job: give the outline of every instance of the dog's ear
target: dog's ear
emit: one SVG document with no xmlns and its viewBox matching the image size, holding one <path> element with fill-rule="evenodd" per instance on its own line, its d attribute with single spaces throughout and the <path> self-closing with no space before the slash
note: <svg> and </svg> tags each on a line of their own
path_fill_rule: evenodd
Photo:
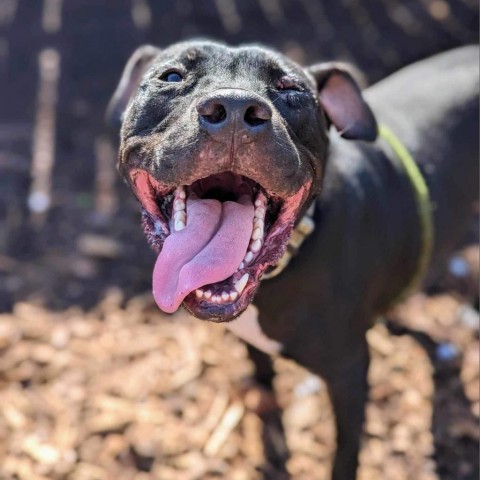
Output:
<svg viewBox="0 0 480 480">
<path fill-rule="evenodd" d="M 311 66 L 307 70 L 314 78 L 316 82 L 319 100 L 329 120 L 345 139 L 358 139 L 370 141 L 374 141 L 377 135 L 377 125 L 374 115 L 362 96 L 360 88 L 353 76 L 353 69 L 346 64 L 335 62 Z"/>
<path fill-rule="evenodd" d="M 152 60 L 160 53 L 160 49 L 150 45 L 144 45 L 135 50 L 128 61 L 124 69 L 117 87 L 108 105 L 106 113 L 106 119 L 107 123 L 114 127 L 119 128 L 123 120 L 123 115 L 130 99 L 140 83 L 142 77 Z"/>
</svg>

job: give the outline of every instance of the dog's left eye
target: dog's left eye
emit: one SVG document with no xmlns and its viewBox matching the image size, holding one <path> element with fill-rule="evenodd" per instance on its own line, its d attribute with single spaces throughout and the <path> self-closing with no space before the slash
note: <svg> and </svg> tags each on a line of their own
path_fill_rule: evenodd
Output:
<svg viewBox="0 0 480 480">
<path fill-rule="evenodd" d="M 159 78 L 162 80 L 168 82 L 179 82 L 183 81 L 183 77 L 181 73 L 177 71 L 170 71 L 165 73 Z"/>
<path fill-rule="evenodd" d="M 301 89 L 300 88 L 296 82 L 291 77 L 287 76 L 283 76 L 280 80 L 278 80 L 276 87 L 279 90 L 293 90 L 298 91 Z"/>
</svg>

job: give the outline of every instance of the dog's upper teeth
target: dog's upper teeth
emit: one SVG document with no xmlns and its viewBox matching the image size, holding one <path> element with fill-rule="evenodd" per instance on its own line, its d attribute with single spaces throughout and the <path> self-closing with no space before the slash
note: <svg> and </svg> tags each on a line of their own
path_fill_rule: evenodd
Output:
<svg viewBox="0 0 480 480">
<path fill-rule="evenodd" d="M 265 208 L 261 206 L 256 208 L 255 207 L 254 217 L 260 219 L 264 220 L 266 210 L 265 209 Z"/>
<path fill-rule="evenodd" d="M 180 221 L 176 221 L 174 225 L 175 231 L 177 231 L 177 232 L 182 230 L 186 227 L 185 223 L 184 223 Z"/>
<path fill-rule="evenodd" d="M 258 228 L 262 230 L 263 233 L 264 227 L 264 223 L 263 219 L 259 218 L 256 218 L 254 219 L 253 228 L 256 229 Z"/>
<path fill-rule="evenodd" d="M 260 191 L 257 196 L 255 202 L 255 206 L 257 207 L 266 205 L 267 200 L 266 196 L 262 193 Z"/>
<path fill-rule="evenodd" d="M 186 224 L 186 213 L 183 209 L 174 213 L 174 223 L 175 231 L 179 231 L 185 228 Z"/>
<path fill-rule="evenodd" d="M 254 227 L 251 238 L 256 241 L 257 240 L 262 238 L 263 236 L 263 229 L 262 229 L 259 227 L 255 228 Z"/>
<path fill-rule="evenodd" d="M 185 188 L 182 186 L 176 188 L 174 194 L 175 198 L 179 198 L 183 200 L 185 200 L 186 196 Z"/>
<path fill-rule="evenodd" d="M 254 257 L 253 252 L 249 251 L 248 251 L 245 256 L 243 262 L 246 264 L 248 264 L 253 258 Z"/>
<path fill-rule="evenodd" d="M 245 273 L 238 281 L 234 283 L 234 286 L 239 295 L 240 294 L 243 292 L 243 291 L 247 283 L 249 278 L 249 274 L 247 273 Z"/>
<path fill-rule="evenodd" d="M 250 245 L 250 251 L 256 253 L 261 249 L 262 243 L 261 239 L 255 239 Z"/>
<path fill-rule="evenodd" d="M 180 210 L 175 212 L 174 217 L 175 221 L 181 221 L 185 223 L 186 219 L 186 213 L 184 210 Z"/>
<path fill-rule="evenodd" d="M 186 205 L 185 201 L 186 197 L 186 193 L 183 187 L 179 187 L 174 191 L 173 214 L 173 222 L 175 231 L 180 231 L 186 227 Z"/>
<path fill-rule="evenodd" d="M 182 199 L 179 198 L 174 201 L 174 211 L 181 211 L 185 210 L 185 201 Z"/>
</svg>

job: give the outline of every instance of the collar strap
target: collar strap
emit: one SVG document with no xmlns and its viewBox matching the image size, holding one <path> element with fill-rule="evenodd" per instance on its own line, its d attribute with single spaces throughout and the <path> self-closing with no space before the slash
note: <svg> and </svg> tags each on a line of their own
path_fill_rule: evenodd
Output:
<svg viewBox="0 0 480 480">
<path fill-rule="evenodd" d="M 379 136 L 388 143 L 390 147 L 400 160 L 412 187 L 417 205 L 417 209 L 422 232 L 422 244 L 416 271 L 408 285 L 396 301 L 403 299 L 413 289 L 418 286 L 428 267 L 433 248 L 434 230 L 431 201 L 427 184 L 417 164 L 406 148 L 396 135 L 386 125 L 379 125 Z M 293 231 L 286 250 L 275 267 L 262 276 L 262 280 L 274 278 L 280 274 L 287 267 L 291 260 L 298 252 L 303 243 L 315 229 L 315 223 L 313 219 L 315 208 L 315 201 L 314 201 Z"/>
<path fill-rule="evenodd" d="M 287 267 L 291 260 L 298 252 L 303 243 L 311 234 L 315 228 L 313 217 L 315 209 L 315 199 L 300 221 L 294 229 L 289 240 L 286 251 L 285 252 L 273 269 L 263 274 L 261 278 L 263 280 L 274 278 L 281 273 Z"/>
<path fill-rule="evenodd" d="M 396 302 L 402 300 L 414 289 L 419 286 L 427 270 L 432 253 L 434 240 L 434 228 L 432 212 L 433 210 L 428 187 L 424 177 L 420 169 L 407 149 L 395 134 L 386 125 L 379 125 L 379 135 L 390 147 L 400 160 L 412 187 L 417 206 L 417 211 L 421 228 L 422 242 L 416 271 L 413 275 L 409 283 L 396 300 Z"/>
</svg>

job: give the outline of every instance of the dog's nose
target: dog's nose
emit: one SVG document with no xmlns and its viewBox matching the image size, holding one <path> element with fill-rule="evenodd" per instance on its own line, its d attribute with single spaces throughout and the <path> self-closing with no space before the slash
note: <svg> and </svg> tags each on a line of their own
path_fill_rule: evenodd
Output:
<svg viewBox="0 0 480 480">
<path fill-rule="evenodd" d="M 236 134 L 245 133 L 251 138 L 262 132 L 270 122 L 272 115 L 272 110 L 266 101 L 261 97 L 253 92 L 233 89 L 225 89 L 212 93 L 200 100 L 196 107 L 199 115 L 200 128 L 217 137 L 224 135 L 230 135 L 234 130 Z"/>
</svg>

